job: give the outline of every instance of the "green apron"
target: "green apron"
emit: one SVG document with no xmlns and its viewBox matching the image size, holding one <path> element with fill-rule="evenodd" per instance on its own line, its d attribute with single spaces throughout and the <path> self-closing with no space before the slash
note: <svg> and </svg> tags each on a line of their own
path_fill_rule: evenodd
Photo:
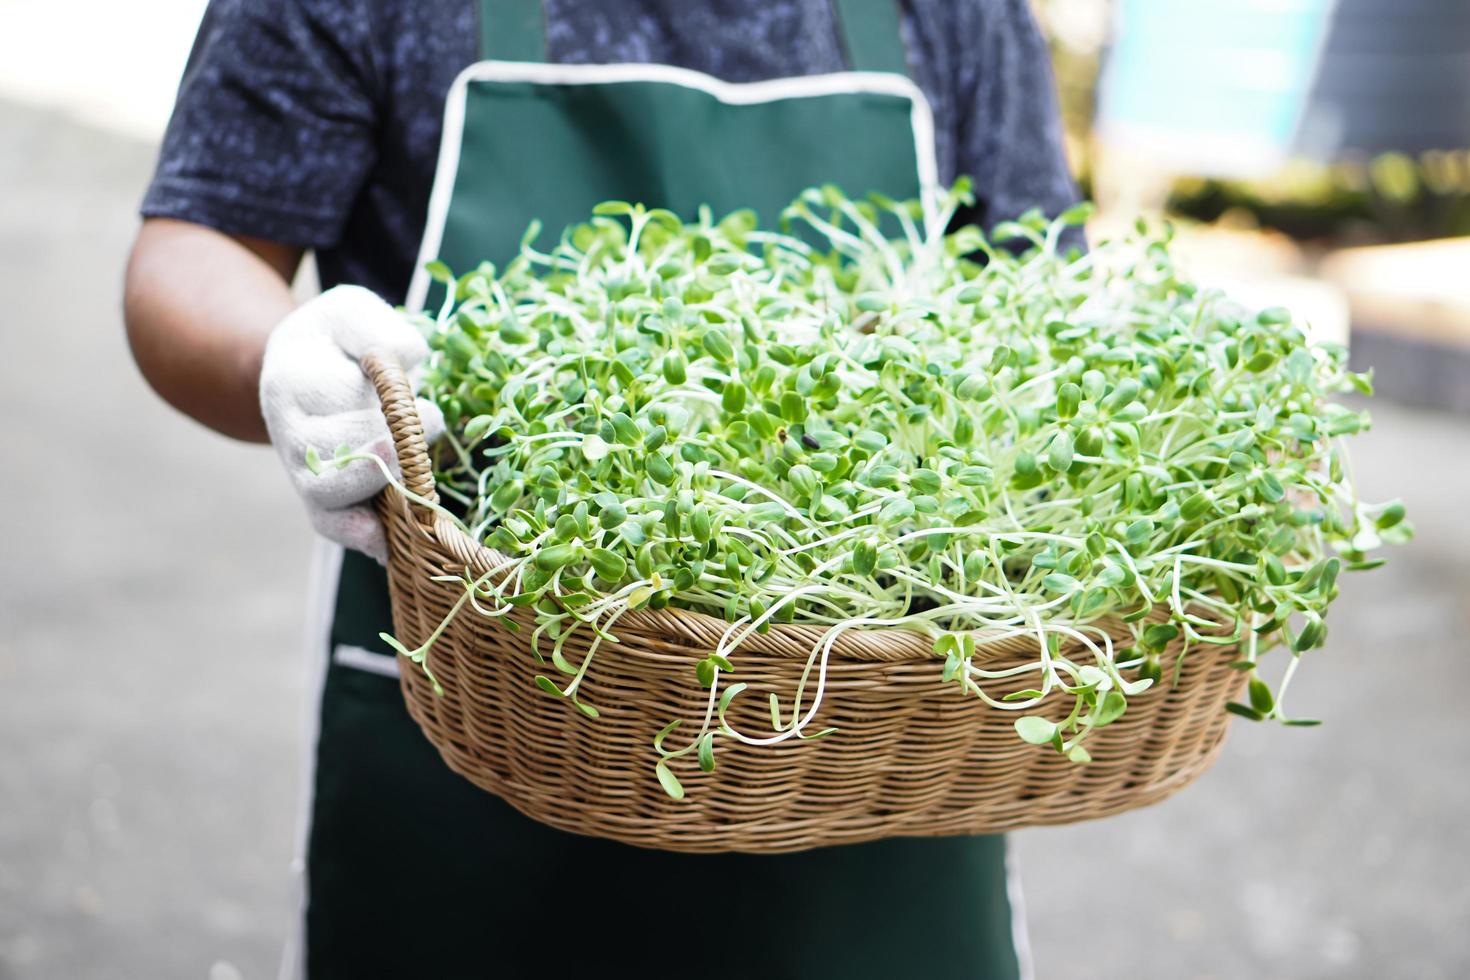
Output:
<svg viewBox="0 0 1470 980">
<path fill-rule="evenodd" d="M 779 856 L 689 855 L 650 851 L 546 828 L 449 771 L 405 711 L 391 652 L 377 637 L 392 628 L 385 574 L 370 558 L 337 550 L 323 568 L 336 579 L 322 676 L 306 851 L 305 938 L 286 965 L 313 978 L 496 978 L 590 976 L 741 978 L 901 978 L 1006 980 L 1026 973 L 1021 917 L 1013 910 L 1003 837 L 901 838 Z M 932 126 L 924 97 L 908 78 L 893 0 L 839 0 L 835 9 L 853 73 L 738 85 L 660 65 L 545 65 L 541 7 L 536 0 L 482 0 L 485 61 L 466 69 L 452 89 L 421 259 L 440 257 L 456 270 L 513 257 L 533 217 L 552 230 L 585 218 L 595 202 L 615 198 L 665 207 L 687 216 L 706 203 L 717 213 L 752 206 L 766 224 L 804 187 L 822 183 L 910 198 L 935 182 Z M 418 271 L 408 297 L 411 305 L 426 301 L 428 280 Z"/>
</svg>

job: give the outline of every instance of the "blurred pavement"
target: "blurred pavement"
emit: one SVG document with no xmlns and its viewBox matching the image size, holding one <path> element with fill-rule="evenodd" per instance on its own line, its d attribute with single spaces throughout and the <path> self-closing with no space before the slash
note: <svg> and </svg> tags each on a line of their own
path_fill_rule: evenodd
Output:
<svg viewBox="0 0 1470 980">
<path fill-rule="evenodd" d="M 231 444 L 173 413 L 146 391 L 126 352 L 119 314 L 121 268 L 153 147 L 0 103 L 0 289 L 7 298 L 0 362 L 0 712 L 0 980 L 273 977 L 290 909 L 287 874 L 296 811 L 304 667 L 301 650 L 308 529 L 269 450 Z M 1291 694 L 1293 714 L 1326 718 L 1323 728 L 1297 730 L 1237 723 L 1220 764 L 1194 788 L 1153 809 L 1092 824 L 1015 835 L 1040 980 L 1311 978 L 1420 979 L 1470 977 L 1470 872 L 1464 824 L 1470 813 L 1470 722 L 1456 682 L 1470 652 L 1469 418 L 1376 404 L 1377 429 L 1360 440 L 1354 459 L 1365 497 L 1404 496 L 1421 535 L 1385 569 L 1348 578 L 1330 621 L 1331 641 L 1302 668 Z"/>
</svg>

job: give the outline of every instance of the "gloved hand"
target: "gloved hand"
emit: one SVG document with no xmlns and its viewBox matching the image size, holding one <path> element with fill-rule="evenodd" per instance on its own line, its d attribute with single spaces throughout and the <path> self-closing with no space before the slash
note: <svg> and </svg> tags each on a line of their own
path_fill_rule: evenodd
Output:
<svg viewBox="0 0 1470 980">
<path fill-rule="evenodd" d="M 282 320 L 268 338 L 260 380 L 261 408 L 268 432 L 299 495 L 305 500 L 313 527 L 325 537 L 386 562 L 386 537 L 370 501 L 387 482 L 382 470 L 370 460 L 357 460 L 341 468 L 328 464 L 315 474 L 307 464 L 308 449 L 329 461 L 344 443 L 355 452 L 371 452 L 383 459 L 396 476 L 400 469 L 374 387 L 360 368 L 359 359 L 370 349 L 381 348 L 397 356 L 415 383 L 430 350 L 414 326 L 371 291 L 357 286 L 338 286 L 305 303 Z M 427 440 L 431 443 L 444 432 L 444 418 L 436 405 L 420 397 L 416 402 Z"/>
</svg>

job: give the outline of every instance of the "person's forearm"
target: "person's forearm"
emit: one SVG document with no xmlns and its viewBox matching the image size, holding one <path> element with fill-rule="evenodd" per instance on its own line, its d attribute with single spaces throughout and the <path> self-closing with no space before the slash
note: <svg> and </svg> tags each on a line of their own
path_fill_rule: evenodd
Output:
<svg viewBox="0 0 1470 980">
<path fill-rule="evenodd" d="M 275 243 L 233 238 L 202 226 L 173 220 L 152 219 L 145 222 L 134 245 L 126 276 L 124 309 L 128 336 L 135 360 L 148 383 L 170 404 L 218 432 L 244 440 L 266 442 L 258 395 L 261 362 L 268 333 L 295 305 L 288 285 L 300 258 L 300 249 Z"/>
</svg>

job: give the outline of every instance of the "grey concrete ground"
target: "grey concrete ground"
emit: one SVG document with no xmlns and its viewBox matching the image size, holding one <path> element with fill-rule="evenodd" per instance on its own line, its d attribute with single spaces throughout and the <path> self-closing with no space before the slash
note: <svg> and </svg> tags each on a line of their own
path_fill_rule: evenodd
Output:
<svg viewBox="0 0 1470 980">
<path fill-rule="evenodd" d="M 0 106 L 0 318 L 0 790 L 0 980 L 271 977 L 290 913 L 287 871 L 296 806 L 303 666 L 299 656 L 308 532 L 269 451 L 233 445 L 174 415 L 147 393 L 128 360 L 118 315 L 119 270 L 152 150 L 16 108 Z M 1465 825 L 1470 816 L 1470 727 L 1464 699 L 1470 590 L 1470 419 L 1378 404 L 1376 431 L 1362 440 L 1355 461 L 1367 496 L 1404 495 L 1422 534 L 1389 568 L 1346 581 L 1328 647 L 1305 665 L 1293 694 L 1294 712 L 1328 719 L 1324 728 L 1295 730 L 1237 724 L 1221 763 L 1194 788 L 1157 808 L 1093 824 L 1016 834 L 1038 974 L 1042 980 L 1226 978 L 1456 978 L 1470 976 L 1470 876 Z"/>
</svg>

